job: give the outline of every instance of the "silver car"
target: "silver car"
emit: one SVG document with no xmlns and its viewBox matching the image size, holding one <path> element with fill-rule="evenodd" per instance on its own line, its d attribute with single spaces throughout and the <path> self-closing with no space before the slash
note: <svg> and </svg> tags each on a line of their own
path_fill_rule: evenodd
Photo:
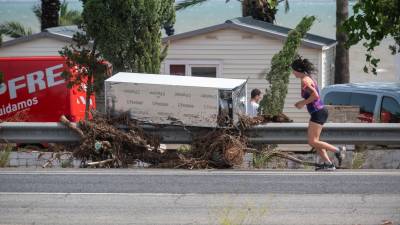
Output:
<svg viewBox="0 0 400 225">
<path fill-rule="evenodd" d="M 369 82 L 367 83 L 358 83 L 340 84 L 328 86 L 323 89 L 321 95 L 323 102 L 327 105 L 354 105 L 360 107 L 361 118 L 366 122 L 398 123 L 400 123 L 400 83 Z"/>
</svg>

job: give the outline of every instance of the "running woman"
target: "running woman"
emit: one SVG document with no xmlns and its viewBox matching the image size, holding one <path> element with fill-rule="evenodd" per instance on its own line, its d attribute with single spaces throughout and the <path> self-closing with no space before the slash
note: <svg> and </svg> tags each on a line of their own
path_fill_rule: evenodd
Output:
<svg viewBox="0 0 400 225">
<path fill-rule="evenodd" d="M 327 150 L 334 152 L 340 166 L 345 156 L 346 148 L 344 147 L 336 147 L 326 142 L 320 141 L 320 136 L 324 123 L 326 123 L 328 116 L 328 112 L 323 103 L 320 97 L 319 89 L 317 83 L 311 76 L 315 70 L 313 64 L 307 59 L 298 56 L 292 63 L 293 74 L 296 78 L 301 79 L 301 97 L 305 99 L 297 102 L 294 106 L 298 109 L 302 109 L 305 105 L 311 117 L 308 126 L 308 142 L 311 147 L 315 148 L 318 153 L 324 162 L 320 166 L 315 169 L 318 170 L 322 170 L 333 171 L 337 169 L 328 156 L 326 149 Z"/>
</svg>

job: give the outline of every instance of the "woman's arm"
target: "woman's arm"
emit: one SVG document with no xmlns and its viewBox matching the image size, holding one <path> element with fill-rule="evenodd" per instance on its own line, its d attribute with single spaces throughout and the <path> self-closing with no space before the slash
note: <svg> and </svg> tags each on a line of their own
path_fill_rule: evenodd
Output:
<svg viewBox="0 0 400 225">
<path fill-rule="evenodd" d="M 302 88 L 305 89 L 310 92 L 310 97 L 309 97 L 306 99 L 300 101 L 295 104 L 295 107 L 299 109 L 303 108 L 305 105 L 311 103 L 319 98 L 319 95 L 317 91 L 314 87 L 313 84 L 313 82 L 310 77 L 309 79 L 308 77 L 303 80 L 302 79 L 302 84 L 303 82 Z"/>
</svg>

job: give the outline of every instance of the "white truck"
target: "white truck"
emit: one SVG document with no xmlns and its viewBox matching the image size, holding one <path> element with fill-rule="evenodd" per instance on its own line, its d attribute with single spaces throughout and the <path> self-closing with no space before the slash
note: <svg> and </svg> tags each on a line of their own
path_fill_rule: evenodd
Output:
<svg viewBox="0 0 400 225">
<path fill-rule="evenodd" d="M 123 112 L 129 112 L 132 119 L 158 124 L 173 124 L 189 126 L 208 127 L 223 127 L 238 122 L 238 115 L 246 113 L 247 102 L 246 89 L 246 80 L 240 79 L 234 79 L 214 78 L 183 76 L 152 74 L 126 73 L 118 73 L 105 81 L 106 112 L 113 115 Z"/>
</svg>

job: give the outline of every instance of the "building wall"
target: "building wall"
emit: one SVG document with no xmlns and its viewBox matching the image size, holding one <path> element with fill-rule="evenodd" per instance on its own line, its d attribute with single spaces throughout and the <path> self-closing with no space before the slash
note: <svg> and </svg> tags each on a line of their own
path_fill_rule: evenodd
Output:
<svg viewBox="0 0 400 225">
<path fill-rule="evenodd" d="M 324 66 L 323 67 L 323 73 L 324 71 L 323 80 L 321 84 L 321 87 L 323 87 L 334 84 L 335 68 L 334 69 L 335 57 L 335 47 L 332 47 L 322 52 L 322 56 L 323 60 L 322 61 Z"/>
<path fill-rule="evenodd" d="M 59 52 L 65 46 L 70 43 L 57 40 L 53 38 L 48 38 L 42 37 L 44 38 L 40 38 L 26 42 L 10 46 L 5 46 L 0 48 L 0 57 L 10 57 L 23 56 L 27 57 L 32 56 L 59 56 L 58 50 Z"/>
<path fill-rule="evenodd" d="M 264 92 L 268 84 L 264 77 L 270 65 L 272 57 L 284 46 L 281 40 L 272 39 L 234 29 L 225 29 L 194 37 L 171 42 L 169 48 L 167 57 L 163 63 L 161 72 L 166 73 L 165 65 L 167 61 L 183 61 L 194 60 L 198 62 L 203 60 L 206 61 L 214 61 L 222 64 L 222 75 L 219 77 L 248 79 L 248 96 L 250 96 L 250 91 L 254 88 L 258 88 Z M 296 122 L 304 122 L 308 121 L 309 117 L 305 109 L 301 110 L 296 109 L 293 105 L 300 99 L 300 81 L 293 76 L 291 76 L 284 112 Z M 318 67 L 318 71 L 322 71 L 322 50 L 319 50 L 305 47 L 301 47 L 299 52 L 303 57 L 307 58 Z M 317 78 L 319 81 L 324 76 L 322 72 Z"/>
</svg>

